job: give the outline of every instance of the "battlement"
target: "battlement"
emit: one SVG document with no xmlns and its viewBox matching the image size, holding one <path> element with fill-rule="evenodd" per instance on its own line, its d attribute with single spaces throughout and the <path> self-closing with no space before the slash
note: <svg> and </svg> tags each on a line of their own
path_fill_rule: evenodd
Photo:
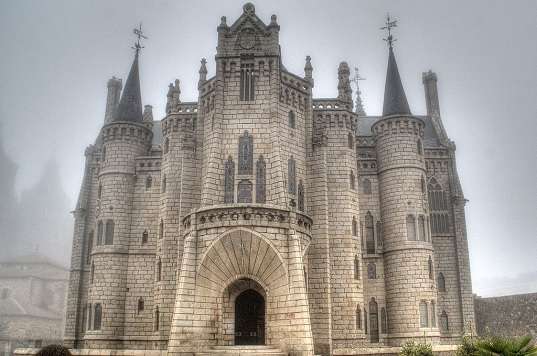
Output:
<svg viewBox="0 0 537 356">
<path fill-rule="evenodd" d="M 409 115 L 393 115 L 381 119 L 374 123 L 372 127 L 372 131 L 377 137 L 381 136 L 402 134 L 406 135 L 410 134 L 412 135 L 416 135 L 420 137 L 424 137 L 424 132 L 425 124 L 423 120 L 417 117 Z"/>
<path fill-rule="evenodd" d="M 112 141 L 122 140 L 127 141 L 144 144 L 151 144 L 153 134 L 150 129 L 143 124 L 132 122 L 119 122 L 113 122 L 104 126 L 101 131 L 102 138 L 104 143 Z"/>
</svg>

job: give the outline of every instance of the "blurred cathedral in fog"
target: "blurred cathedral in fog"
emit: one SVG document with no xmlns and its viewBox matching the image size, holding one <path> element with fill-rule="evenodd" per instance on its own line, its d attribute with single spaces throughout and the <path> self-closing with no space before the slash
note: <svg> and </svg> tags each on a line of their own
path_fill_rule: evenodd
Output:
<svg viewBox="0 0 537 356">
<path fill-rule="evenodd" d="M 7 155 L 2 144 L 2 132 L 0 131 L 0 180 L 0 195 L 2 199 L 0 206 L 0 242 L 2 247 L 0 251 L 0 261 L 17 256 L 23 256 L 32 253 L 38 253 L 61 265 L 68 266 L 71 246 L 72 219 L 70 213 L 72 209 L 71 204 L 63 189 L 58 164 L 53 158 L 45 162 L 42 173 L 34 185 L 22 191 L 19 199 L 15 189 L 17 166 Z"/>
</svg>

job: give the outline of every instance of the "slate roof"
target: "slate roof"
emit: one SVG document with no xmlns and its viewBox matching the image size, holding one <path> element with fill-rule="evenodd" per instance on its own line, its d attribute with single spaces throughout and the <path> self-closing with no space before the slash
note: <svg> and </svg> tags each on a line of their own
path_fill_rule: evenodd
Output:
<svg viewBox="0 0 537 356">
<path fill-rule="evenodd" d="M 383 116 L 387 116 L 397 114 L 410 115 L 411 113 L 398 70 L 397 65 L 393 51 L 393 49 L 390 45 L 389 50 L 389 55 L 386 79 L 384 96 L 383 111 Z"/>
<path fill-rule="evenodd" d="M 115 117 L 113 121 L 121 121 L 142 122 L 143 118 L 139 74 L 138 57 L 138 53 L 137 51 L 126 82 Z"/>
</svg>

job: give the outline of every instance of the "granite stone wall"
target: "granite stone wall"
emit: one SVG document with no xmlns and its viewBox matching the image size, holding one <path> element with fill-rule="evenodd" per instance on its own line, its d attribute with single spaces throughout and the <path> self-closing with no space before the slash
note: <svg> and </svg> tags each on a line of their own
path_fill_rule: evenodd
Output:
<svg viewBox="0 0 537 356">
<path fill-rule="evenodd" d="M 483 298 L 476 296 L 474 299 L 477 333 L 482 336 L 488 335 L 520 336 L 529 334 L 537 337 L 537 293 L 523 294 L 497 297 Z"/>
</svg>

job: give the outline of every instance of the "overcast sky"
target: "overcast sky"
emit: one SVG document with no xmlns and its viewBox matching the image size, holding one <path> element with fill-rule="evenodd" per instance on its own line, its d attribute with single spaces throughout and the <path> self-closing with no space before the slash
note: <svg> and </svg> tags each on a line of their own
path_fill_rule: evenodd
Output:
<svg viewBox="0 0 537 356">
<path fill-rule="evenodd" d="M 407 1 L 305 1 L 271 0 L 254 2 L 258 16 L 268 24 L 271 13 L 278 16 L 283 62 L 290 71 L 302 76 L 305 56 L 312 56 L 315 97 L 335 97 L 337 93 L 337 65 L 345 59 L 351 67 L 358 66 L 365 81 L 360 82 L 366 112 L 374 116 L 381 112 L 387 57 L 387 50 L 380 30 L 387 12 L 399 20 L 395 52 L 412 113 L 425 114 L 425 105 L 420 73 L 431 68 L 437 73 L 442 116 L 449 135 L 456 143 L 459 172 L 467 200 L 468 231 L 474 291 L 483 296 L 523 292 L 537 292 L 537 267 L 535 263 L 537 248 L 537 159 L 535 141 L 537 126 L 537 1 Z M 143 103 L 153 105 L 155 120 L 163 117 L 168 83 L 177 78 L 181 79 L 182 101 L 196 101 L 199 59 L 206 56 L 210 76 L 214 75 L 214 59 L 217 35 L 216 29 L 223 14 L 231 25 L 242 12 L 243 1 L 10 1 L 0 0 L 0 129 L 5 150 L 18 164 L 17 188 L 19 192 L 36 181 L 46 161 L 53 156 L 58 160 L 64 187 L 74 206 L 81 180 L 85 147 L 93 142 L 103 121 L 107 79 L 113 75 L 126 78 L 132 59 L 132 29 L 141 20 L 148 38 L 141 56 L 141 82 Z"/>
</svg>

